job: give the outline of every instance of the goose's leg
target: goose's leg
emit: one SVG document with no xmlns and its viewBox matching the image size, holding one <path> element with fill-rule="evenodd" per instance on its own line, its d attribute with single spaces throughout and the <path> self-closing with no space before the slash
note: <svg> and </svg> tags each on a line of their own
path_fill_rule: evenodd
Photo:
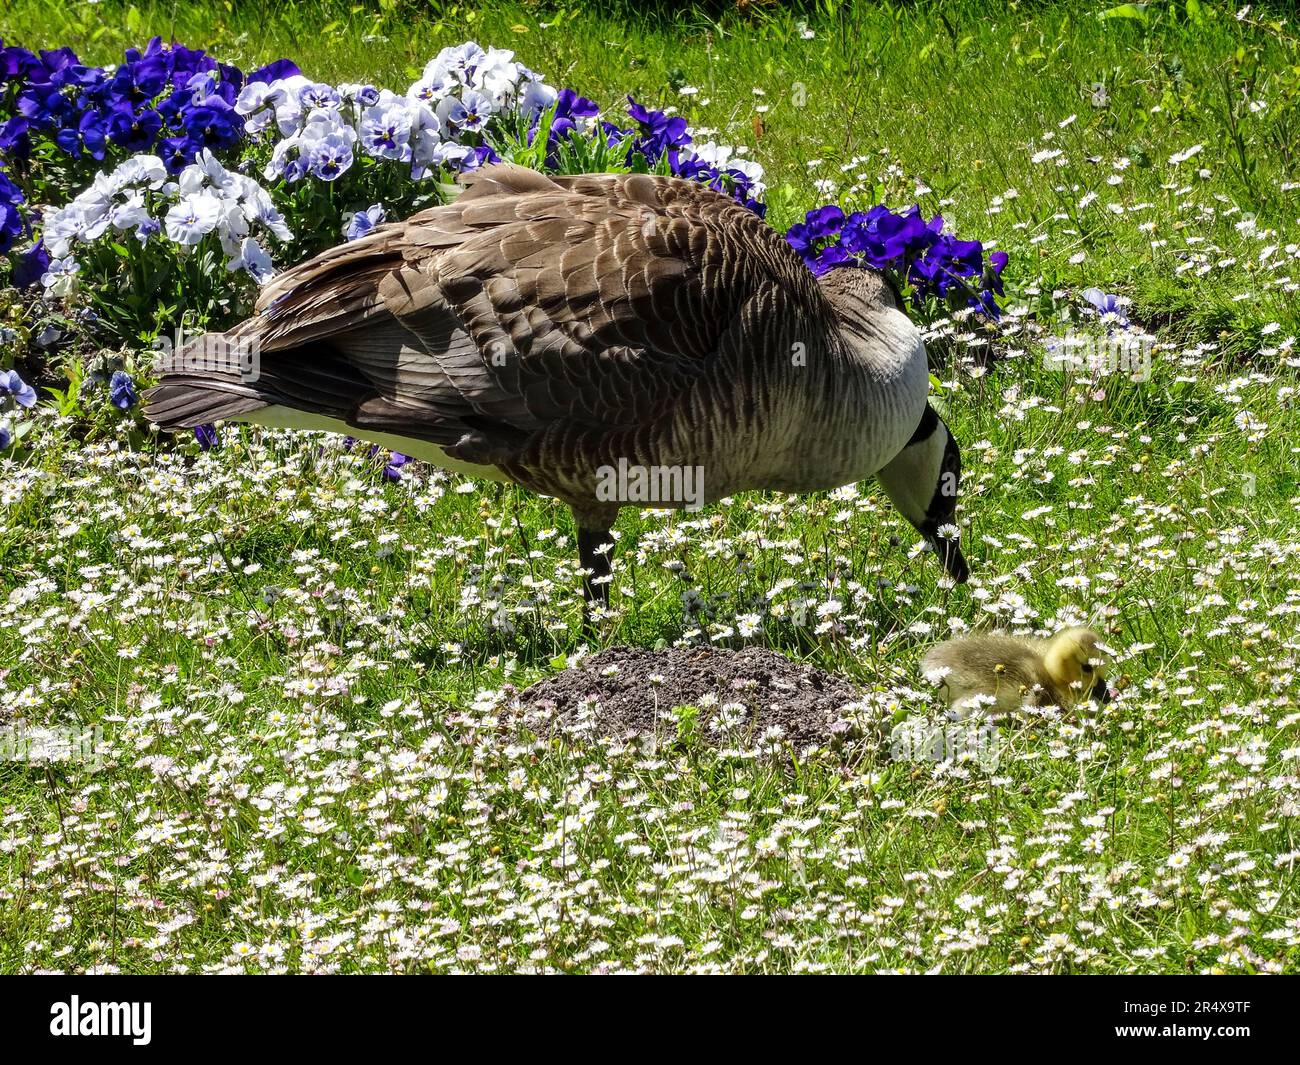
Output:
<svg viewBox="0 0 1300 1065">
<path fill-rule="evenodd" d="M 532 543 L 519 516 L 518 496 L 516 496 L 512 510 L 513 519 L 525 553 L 525 558 L 530 574 L 535 580 L 536 572 L 532 556 L 533 552 Z"/>
<path fill-rule="evenodd" d="M 607 608 L 609 600 L 609 577 L 612 571 L 613 537 L 608 529 L 595 530 L 578 526 L 578 546 L 581 566 L 584 570 L 583 586 L 585 603 L 584 614 L 593 602 Z"/>
</svg>

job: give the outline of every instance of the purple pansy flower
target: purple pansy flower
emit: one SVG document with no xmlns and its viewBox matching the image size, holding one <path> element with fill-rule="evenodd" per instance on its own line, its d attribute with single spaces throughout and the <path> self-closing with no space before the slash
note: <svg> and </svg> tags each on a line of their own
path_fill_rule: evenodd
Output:
<svg viewBox="0 0 1300 1065">
<path fill-rule="evenodd" d="M 1116 295 L 1103 292 L 1100 288 L 1092 287 L 1081 292 L 1081 297 L 1093 307 L 1097 316 L 1103 319 L 1112 321 L 1121 328 L 1125 328 L 1130 324 L 1124 306 Z"/>
<path fill-rule="evenodd" d="M 133 379 L 122 370 L 118 370 L 113 373 L 109 384 L 110 402 L 121 410 L 125 411 L 131 408 L 137 401 L 138 397 Z"/>
<path fill-rule="evenodd" d="M 389 458 L 384 467 L 383 474 L 386 479 L 397 481 L 402 479 L 401 468 L 411 461 L 411 457 L 395 451 L 390 453 Z"/>
<path fill-rule="evenodd" d="M 371 231 L 375 226 L 380 224 L 384 221 L 386 216 L 384 208 L 381 204 L 375 204 L 365 210 L 354 212 L 344 226 L 344 237 L 349 241 L 358 239 Z"/>
<path fill-rule="evenodd" d="M 10 396 L 18 406 L 29 408 L 36 404 L 37 396 L 34 388 L 23 380 L 16 370 L 0 371 L 0 396 Z"/>
</svg>

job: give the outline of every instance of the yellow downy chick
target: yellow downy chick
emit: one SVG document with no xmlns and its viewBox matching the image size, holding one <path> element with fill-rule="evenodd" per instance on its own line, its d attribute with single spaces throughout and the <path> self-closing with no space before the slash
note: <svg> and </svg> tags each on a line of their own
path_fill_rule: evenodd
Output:
<svg viewBox="0 0 1300 1065">
<path fill-rule="evenodd" d="M 1041 706 L 1054 705 L 1066 710 L 1087 697 L 1106 702 L 1110 694 L 1104 677 L 1107 660 L 1099 635 L 1088 628 L 1068 628 L 1047 640 L 1003 635 L 965 637 L 946 641 L 927 652 L 920 665 L 924 674 L 939 681 L 941 696 L 956 710 L 964 715 L 983 705 L 986 712 L 1011 713 L 1026 705 Z"/>
</svg>

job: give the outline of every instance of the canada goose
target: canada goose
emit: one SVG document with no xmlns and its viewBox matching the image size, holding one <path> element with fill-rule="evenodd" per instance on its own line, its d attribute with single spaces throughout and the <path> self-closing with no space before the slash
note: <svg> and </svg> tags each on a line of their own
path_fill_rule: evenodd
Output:
<svg viewBox="0 0 1300 1065">
<path fill-rule="evenodd" d="M 1077 627 L 1062 630 L 1047 640 L 1009 636 L 974 636 L 946 641 L 929 650 L 921 661 L 921 669 L 928 677 L 940 678 L 942 694 L 952 708 L 964 714 L 981 705 L 1001 713 L 1014 712 L 1027 702 L 1036 706 L 1054 705 L 1066 710 L 1082 699 L 1090 697 L 1099 702 L 1107 701 L 1110 693 L 1105 679 L 1106 657 L 1097 632 Z M 992 697 L 994 703 L 978 700 L 979 696 Z"/>
<path fill-rule="evenodd" d="M 607 602 L 612 525 L 622 505 L 647 502 L 610 491 L 609 471 L 635 467 L 673 486 L 672 471 L 702 474 L 702 489 L 690 498 L 659 498 L 651 505 L 672 507 L 712 501 L 748 488 L 803 492 L 837 487 L 876 474 L 890 499 L 939 554 L 953 579 L 967 579 L 961 550 L 939 530 L 953 523 L 960 470 L 959 447 L 928 403 L 925 346 L 877 273 L 841 268 L 816 279 L 785 240 L 749 209 L 695 181 L 640 174 L 549 176 L 504 163 L 474 172 L 457 199 L 333 248 L 281 274 L 263 290 L 254 314 L 226 334 L 209 334 L 183 348 L 147 397 L 148 416 L 166 430 L 193 427 L 221 419 L 348 433 L 450 469 L 518 484 L 567 502 L 575 515 L 586 598 Z"/>
</svg>

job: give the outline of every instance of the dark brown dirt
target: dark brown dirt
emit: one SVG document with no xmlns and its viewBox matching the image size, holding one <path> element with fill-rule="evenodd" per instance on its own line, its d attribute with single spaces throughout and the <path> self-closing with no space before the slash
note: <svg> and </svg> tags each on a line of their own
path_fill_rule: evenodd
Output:
<svg viewBox="0 0 1300 1065">
<path fill-rule="evenodd" d="M 655 736 L 656 746 L 678 740 L 683 726 L 673 708 L 684 706 L 699 707 L 693 731 L 700 741 L 721 748 L 752 750 L 756 748 L 802 751 L 811 746 L 837 748 L 859 733 L 860 691 L 849 681 L 767 649 L 747 648 L 740 650 L 693 648 L 654 650 L 618 647 L 604 650 L 557 675 L 539 681 L 518 694 L 516 704 L 526 726 L 542 735 L 560 734 L 628 740 Z"/>
</svg>

